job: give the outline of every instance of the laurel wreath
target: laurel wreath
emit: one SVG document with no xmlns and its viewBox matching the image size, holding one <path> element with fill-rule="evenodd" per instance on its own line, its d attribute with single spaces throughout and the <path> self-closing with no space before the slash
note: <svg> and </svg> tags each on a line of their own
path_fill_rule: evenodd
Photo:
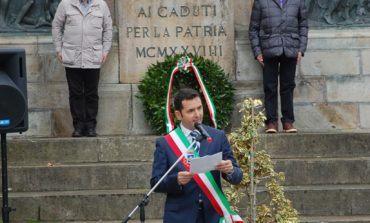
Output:
<svg viewBox="0 0 370 223">
<path fill-rule="evenodd" d="M 167 56 L 163 62 L 158 62 L 155 64 L 150 65 L 143 78 L 138 85 L 139 92 L 136 96 L 143 104 L 145 118 L 156 134 L 166 134 L 165 120 L 164 113 L 165 115 L 166 99 L 171 72 L 176 65 L 179 59 L 185 56 L 192 58 L 193 64 L 197 67 L 201 74 L 204 82 L 213 101 L 217 112 L 217 118 L 218 128 L 223 129 L 227 128 L 230 124 L 230 119 L 233 111 L 234 103 L 234 89 L 231 81 L 225 73 L 225 71 L 215 62 L 200 56 L 179 54 L 174 56 Z M 174 96 L 178 90 L 183 87 L 189 87 L 195 89 L 200 93 L 204 105 L 204 100 L 202 92 L 200 92 L 200 88 L 194 74 L 191 72 L 181 72 L 175 75 L 172 92 Z M 209 113 L 206 107 L 204 107 L 204 113 L 203 124 L 211 125 Z M 174 108 L 172 107 L 172 112 L 174 112 Z"/>
</svg>

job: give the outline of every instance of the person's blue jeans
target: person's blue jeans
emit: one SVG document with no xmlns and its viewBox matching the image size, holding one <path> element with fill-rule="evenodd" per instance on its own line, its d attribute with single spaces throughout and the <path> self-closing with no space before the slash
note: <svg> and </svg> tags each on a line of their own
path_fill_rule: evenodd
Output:
<svg viewBox="0 0 370 223">
<path fill-rule="evenodd" d="M 281 110 L 282 117 L 281 119 L 282 123 L 288 122 L 292 123 L 296 120 L 294 119 L 293 98 L 293 92 L 296 85 L 295 82 L 295 75 L 297 62 L 297 58 L 288 58 L 284 56 L 269 58 L 264 58 L 263 77 L 263 81 L 265 98 L 265 106 L 266 114 L 267 118 L 265 123 L 267 124 L 278 121 L 278 94 L 277 96 L 278 88 L 278 84 L 280 84 L 280 88 Z"/>
</svg>

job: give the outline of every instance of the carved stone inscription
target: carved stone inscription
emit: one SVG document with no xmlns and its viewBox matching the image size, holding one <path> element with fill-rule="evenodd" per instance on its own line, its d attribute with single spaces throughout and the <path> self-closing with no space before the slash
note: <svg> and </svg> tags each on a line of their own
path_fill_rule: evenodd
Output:
<svg viewBox="0 0 370 223">
<path fill-rule="evenodd" d="M 164 0 L 160 1 L 150 0 L 127 0 L 125 1 L 120 1 L 119 11 L 120 65 L 121 74 L 120 79 L 122 83 L 136 83 L 141 80 L 148 66 L 157 61 L 162 61 L 165 56 L 184 53 L 189 53 L 206 57 L 218 62 L 227 72 L 232 74 L 234 70 L 234 61 L 233 57 L 234 43 L 233 9 L 231 0 L 205 0 L 201 1 L 187 0 Z"/>
</svg>

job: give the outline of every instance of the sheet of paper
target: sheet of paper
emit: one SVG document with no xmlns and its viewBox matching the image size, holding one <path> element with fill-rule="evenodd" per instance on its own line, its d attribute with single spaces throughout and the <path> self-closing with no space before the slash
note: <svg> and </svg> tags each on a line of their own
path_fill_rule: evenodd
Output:
<svg viewBox="0 0 370 223">
<path fill-rule="evenodd" d="M 195 158 L 191 159 L 190 164 L 190 172 L 195 173 L 204 173 L 211 170 L 215 170 L 215 168 L 222 160 L 222 153 L 220 152 L 212 155 L 209 155 L 202 157 Z"/>
</svg>

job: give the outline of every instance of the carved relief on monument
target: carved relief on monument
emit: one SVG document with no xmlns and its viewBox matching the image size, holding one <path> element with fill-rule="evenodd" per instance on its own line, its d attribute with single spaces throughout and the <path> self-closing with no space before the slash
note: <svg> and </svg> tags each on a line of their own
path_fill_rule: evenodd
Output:
<svg viewBox="0 0 370 223">
<path fill-rule="evenodd" d="M 370 0 L 306 0 L 306 4 L 308 11 L 311 26 L 347 26 L 370 26 Z"/>
<path fill-rule="evenodd" d="M 19 0 L 15 1 L 5 0 L 0 0 L 0 32 L 46 32 L 50 31 L 51 23 L 55 13 L 60 0 Z"/>
</svg>

